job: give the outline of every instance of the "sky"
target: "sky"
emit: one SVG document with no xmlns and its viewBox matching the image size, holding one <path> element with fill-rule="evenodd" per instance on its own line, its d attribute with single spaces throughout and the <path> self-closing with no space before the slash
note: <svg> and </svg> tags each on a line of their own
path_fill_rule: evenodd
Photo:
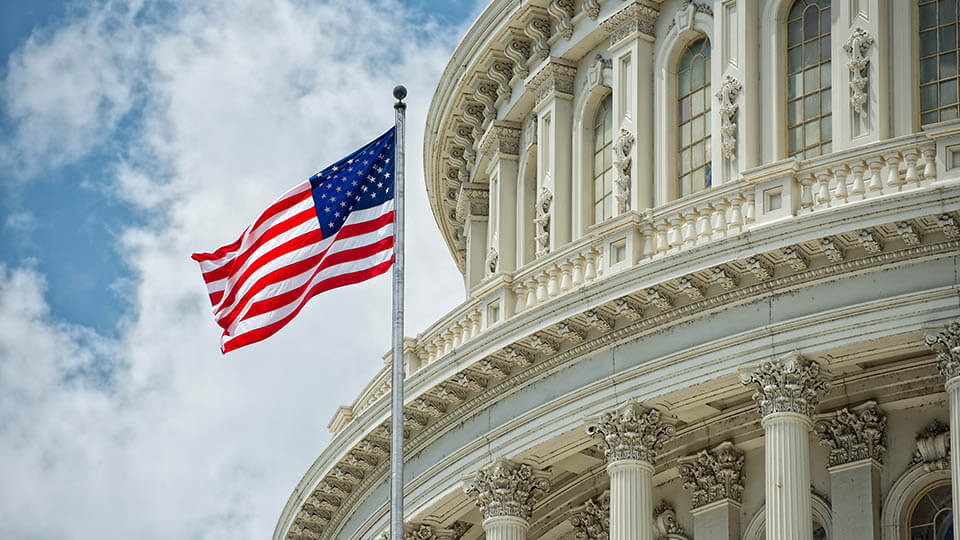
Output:
<svg viewBox="0 0 960 540">
<path fill-rule="evenodd" d="M 414 336 L 464 299 L 463 282 L 436 227 L 423 187 L 422 148 L 426 109 L 451 52 L 486 1 L 482 0 L 34 0 L 0 2 L 0 539 L 261 539 L 270 537 L 291 491 L 331 438 L 326 426 L 339 404 L 349 404 L 381 366 L 390 345 L 390 275 L 316 297 L 294 322 L 267 341 L 221 356 L 219 335 L 192 252 L 209 251 L 234 240 L 261 210 L 289 188 L 383 132 L 393 121 L 391 89 L 399 82 L 408 86 L 406 335 Z"/>
</svg>

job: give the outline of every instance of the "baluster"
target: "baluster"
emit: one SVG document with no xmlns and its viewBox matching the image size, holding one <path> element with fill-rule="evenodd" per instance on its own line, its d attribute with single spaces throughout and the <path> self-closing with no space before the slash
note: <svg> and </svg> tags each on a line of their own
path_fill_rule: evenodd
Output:
<svg viewBox="0 0 960 540">
<path fill-rule="evenodd" d="M 888 167 L 888 172 L 887 185 L 893 188 L 897 191 L 899 191 L 904 182 L 900 177 L 899 168 L 901 157 L 899 152 L 893 152 L 884 156 Z"/>
<path fill-rule="evenodd" d="M 572 263 L 568 260 L 561 263 L 560 266 L 561 277 L 560 280 L 560 290 L 565 292 L 570 290 L 572 286 L 572 275 L 571 277 Z"/>
<path fill-rule="evenodd" d="M 727 223 L 726 218 L 727 204 L 726 200 L 722 199 L 713 203 L 714 212 L 713 215 L 713 237 L 716 239 L 720 239 L 725 237 L 727 232 Z"/>
<path fill-rule="evenodd" d="M 537 303 L 544 302 L 548 297 L 548 287 L 547 289 L 548 277 L 547 272 L 543 271 L 537 275 L 537 284 L 536 297 Z"/>
<path fill-rule="evenodd" d="M 517 313 L 521 313 L 526 307 L 526 288 L 523 283 L 517 283 L 513 286 L 513 290 L 516 300 L 514 312 Z"/>
<path fill-rule="evenodd" d="M 597 276 L 598 278 L 603 275 L 604 271 L 601 258 L 602 258 L 602 251 L 597 248 L 590 248 L 590 255 L 596 260 Z"/>
<path fill-rule="evenodd" d="M 728 198 L 728 203 L 730 207 L 730 221 L 728 225 L 728 230 L 737 233 L 741 232 L 743 228 L 742 201 L 741 196 L 737 195 Z"/>
<path fill-rule="evenodd" d="M 865 169 L 864 163 L 861 161 L 855 163 L 850 167 L 851 169 L 853 179 L 851 187 L 849 191 L 851 195 L 857 196 L 862 199 L 865 192 L 865 188 L 863 180 L 863 173 Z"/>
<path fill-rule="evenodd" d="M 669 249 L 668 232 L 669 226 L 665 218 L 661 218 L 657 223 L 657 251 L 660 255 L 664 253 Z"/>
<path fill-rule="evenodd" d="M 547 293 L 550 297 L 554 297 L 560 292 L 559 285 L 560 282 L 559 277 L 559 268 L 555 266 L 548 271 Z"/>
<path fill-rule="evenodd" d="M 884 159 L 880 156 L 875 156 L 865 160 L 870 171 L 870 180 L 868 186 L 867 186 L 870 192 L 880 192 L 883 188 L 883 184 L 881 178 L 881 170 L 884 164 Z"/>
<path fill-rule="evenodd" d="M 923 180 L 936 180 L 936 165 L 935 161 L 936 155 L 936 147 L 932 145 L 930 146 L 926 146 L 921 149 L 925 164 L 923 171 Z"/>
<path fill-rule="evenodd" d="M 449 354 L 453 350 L 454 344 L 454 338 L 452 333 L 449 329 L 444 331 L 443 337 L 444 343 L 444 355 Z"/>
<path fill-rule="evenodd" d="M 645 258 L 650 258 L 656 254 L 656 229 L 652 223 L 648 221 L 643 224 L 642 233 L 642 256 Z"/>
<path fill-rule="evenodd" d="M 830 199 L 829 180 L 828 172 L 825 170 L 815 173 L 817 185 L 817 194 L 816 201 L 818 205 L 822 205 L 829 206 Z"/>
<path fill-rule="evenodd" d="M 473 314 L 472 321 L 471 338 L 479 335 L 481 331 L 481 313 L 482 312 L 478 311 Z M 501 312 L 505 312 L 507 310 L 501 310 Z"/>
<path fill-rule="evenodd" d="M 755 222 L 756 209 L 755 196 L 756 198 L 755 191 L 748 191 L 745 195 L 746 200 L 743 207 L 744 209 L 744 224 L 747 225 Z"/>
<path fill-rule="evenodd" d="M 452 327 L 452 348 L 458 347 L 462 342 L 462 328 L 459 323 L 455 323 Z"/>
<path fill-rule="evenodd" d="M 535 277 L 531 276 L 524 283 L 527 294 L 526 305 L 529 308 L 536 306 L 538 302 L 538 283 Z"/>
<path fill-rule="evenodd" d="M 682 243 L 684 247 L 690 247 L 696 245 L 696 219 L 695 208 L 692 207 L 682 210 L 682 223 L 681 227 Z"/>
<path fill-rule="evenodd" d="M 848 194 L 846 180 L 848 173 L 848 168 L 844 165 L 833 167 L 833 172 L 836 179 L 836 186 L 833 194 L 834 200 L 838 202 L 838 205 L 847 202 Z"/>
<path fill-rule="evenodd" d="M 582 255 L 578 253 L 573 257 L 572 282 L 573 287 L 578 287 L 584 282 L 584 271 L 583 269 L 584 259 Z"/>
<path fill-rule="evenodd" d="M 669 218 L 669 228 L 668 237 L 669 247 L 672 249 L 679 249 L 683 241 L 681 228 L 682 226 L 682 216 L 678 213 Z"/>
<path fill-rule="evenodd" d="M 915 183 L 919 185 L 921 179 L 916 165 L 920 155 L 916 149 L 910 149 L 905 153 L 904 158 L 906 165 L 905 183 Z"/>
<path fill-rule="evenodd" d="M 593 256 L 592 252 L 588 251 L 585 256 L 585 274 L 584 276 L 585 280 L 589 282 L 594 280 L 597 276 L 596 267 L 596 262 Z"/>
<path fill-rule="evenodd" d="M 711 226 L 711 218 L 712 208 L 709 203 L 701 204 L 697 209 L 697 221 L 696 225 L 697 239 L 697 244 L 704 244 L 710 241 L 712 231 Z"/>
<path fill-rule="evenodd" d="M 800 190 L 801 194 L 800 199 L 800 206 L 801 210 L 812 210 L 813 204 L 812 185 L 813 181 L 813 177 L 811 174 L 807 174 L 800 177 L 794 176 L 794 180 L 800 184 Z"/>
</svg>

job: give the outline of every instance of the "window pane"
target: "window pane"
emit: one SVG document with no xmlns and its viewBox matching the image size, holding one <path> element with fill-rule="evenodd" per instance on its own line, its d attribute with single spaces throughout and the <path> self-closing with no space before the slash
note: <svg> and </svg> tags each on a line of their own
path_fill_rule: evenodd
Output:
<svg viewBox="0 0 960 540">
<path fill-rule="evenodd" d="M 690 92 L 690 70 L 686 70 L 679 73 L 678 95 L 683 96 Z"/>
<path fill-rule="evenodd" d="M 940 110 L 940 120 L 942 121 L 956 119 L 957 117 L 957 106 L 953 106 L 948 108 Z"/>
<path fill-rule="evenodd" d="M 807 149 L 804 153 L 804 159 L 808 159 L 816 157 L 820 155 L 820 148 L 818 147 L 814 147 Z"/>
<path fill-rule="evenodd" d="M 832 96 L 830 88 L 820 93 L 821 99 L 820 98 L 821 108 L 821 114 L 829 114 L 832 110 L 832 105 L 831 100 Z"/>
<path fill-rule="evenodd" d="M 697 115 L 703 113 L 704 109 L 704 90 L 702 89 L 695 92 L 692 96 L 692 114 Z"/>
<path fill-rule="evenodd" d="M 697 57 L 693 62 L 691 84 L 691 88 L 698 88 L 704 85 L 704 66 L 703 61 L 701 57 Z"/>
<path fill-rule="evenodd" d="M 695 171 L 692 176 L 692 190 L 695 191 L 702 190 L 705 186 L 705 169 L 701 168 Z"/>
<path fill-rule="evenodd" d="M 829 34 L 831 26 L 830 21 L 830 11 L 828 7 L 829 3 L 825 6 L 823 2 L 821 2 L 821 7 L 825 7 L 828 9 L 821 9 L 820 14 L 820 34 Z"/>
<path fill-rule="evenodd" d="M 603 151 L 603 169 L 605 170 L 611 166 L 612 159 L 611 154 L 612 156 L 612 146 L 608 145 Z"/>
<path fill-rule="evenodd" d="M 807 43 L 803 45 L 804 66 L 806 67 L 814 65 L 820 62 L 820 54 L 817 42 L 813 42 L 811 43 Z"/>
<path fill-rule="evenodd" d="M 805 41 L 815 37 L 819 34 L 819 9 L 812 6 L 806 9 L 803 14 L 803 37 Z"/>
<path fill-rule="evenodd" d="M 795 47 L 787 50 L 787 72 L 790 73 L 794 72 L 800 69 L 801 61 L 801 47 Z"/>
<path fill-rule="evenodd" d="M 820 55 L 821 59 L 827 59 L 831 57 L 830 44 L 830 36 L 829 34 L 820 39 Z"/>
<path fill-rule="evenodd" d="M 802 24 L 800 19 L 796 19 L 788 23 L 787 34 L 788 32 L 788 46 L 793 46 L 798 45 L 801 41 L 801 24 Z"/>
<path fill-rule="evenodd" d="M 681 172 L 685 172 L 690 170 L 691 166 L 690 165 L 690 159 L 691 151 L 692 150 L 688 149 L 681 152 L 680 168 Z"/>
<path fill-rule="evenodd" d="M 703 142 L 699 142 L 692 147 L 691 163 L 691 167 L 694 168 L 698 167 L 704 162 L 703 155 Z"/>
<path fill-rule="evenodd" d="M 802 12 L 805 2 L 801 0 L 796 0 L 790 10 L 789 17 L 790 19 L 799 18 L 801 17 Z"/>
<path fill-rule="evenodd" d="M 936 25 L 936 12 L 937 8 L 936 4 L 927 4 L 919 7 L 919 11 L 920 29 L 927 29 Z"/>
<path fill-rule="evenodd" d="M 711 131 L 711 121 L 709 115 L 705 116 L 704 131 L 705 136 L 709 136 L 709 135 Z"/>
<path fill-rule="evenodd" d="M 955 48 L 956 40 L 956 24 L 951 24 L 951 25 L 940 28 L 940 50 L 949 50 Z"/>
<path fill-rule="evenodd" d="M 817 67 L 804 70 L 804 86 L 803 90 L 805 94 L 811 92 L 820 88 L 819 73 L 820 69 Z"/>
<path fill-rule="evenodd" d="M 828 62 L 820 65 L 820 81 L 822 87 L 827 87 L 831 86 L 831 64 L 832 63 Z"/>
<path fill-rule="evenodd" d="M 832 152 L 832 143 L 829 142 L 822 145 L 821 145 L 820 149 L 820 153 L 826 155 L 824 154 L 828 154 Z"/>
<path fill-rule="evenodd" d="M 788 77 L 788 98 L 792 99 L 801 95 L 802 89 L 802 73 L 798 72 L 793 74 Z"/>
<path fill-rule="evenodd" d="M 940 55 L 939 60 L 939 77 L 942 78 L 953 77 L 957 76 L 957 56 L 955 51 L 950 53 Z"/>
<path fill-rule="evenodd" d="M 613 173 L 612 170 L 609 170 L 603 173 L 603 190 L 604 196 L 612 192 L 612 177 Z"/>
<path fill-rule="evenodd" d="M 690 123 L 685 123 L 680 126 L 680 144 L 682 148 L 690 145 L 691 139 L 690 131 L 691 125 Z"/>
<path fill-rule="evenodd" d="M 803 127 L 799 126 L 794 128 L 789 129 L 788 135 L 789 149 L 791 152 L 796 150 L 802 147 L 802 128 Z"/>
<path fill-rule="evenodd" d="M 597 202 L 594 206 L 594 223 L 599 223 L 603 221 L 602 208 L 602 202 Z"/>
<path fill-rule="evenodd" d="M 921 124 L 927 124 L 934 123 L 938 121 L 938 113 L 935 109 L 934 111 L 922 114 L 921 117 Z"/>
<path fill-rule="evenodd" d="M 820 124 L 821 136 L 821 140 L 828 140 L 832 139 L 832 116 L 828 116 L 821 119 Z"/>
<path fill-rule="evenodd" d="M 608 106 L 605 117 L 603 134 L 605 143 L 609 143 L 612 139 L 612 108 Z M 608 100 L 610 99 L 608 95 Z"/>
<path fill-rule="evenodd" d="M 819 122 L 815 120 L 804 125 L 804 146 L 809 146 L 818 144 L 820 141 Z"/>
<path fill-rule="evenodd" d="M 604 217 L 612 216 L 612 197 L 609 196 L 604 199 L 603 204 Z"/>
<path fill-rule="evenodd" d="M 946 81 L 940 83 L 939 94 L 939 103 L 941 107 L 958 102 L 957 101 L 957 79 Z"/>
<path fill-rule="evenodd" d="M 927 111 L 936 108 L 938 99 L 937 90 L 937 86 L 935 83 L 920 87 L 921 111 Z"/>
<path fill-rule="evenodd" d="M 804 120 L 808 120 L 816 117 L 820 115 L 820 97 L 818 93 L 814 93 L 804 98 Z"/>
<path fill-rule="evenodd" d="M 952 20 L 956 19 L 956 15 L 955 0 L 940 0 L 939 5 L 939 19 L 941 24 Z"/>
<path fill-rule="evenodd" d="M 594 167 L 593 172 L 595 176 L 600 174 L 602 172 L 603 168 L 602 152 L 597 152 L 594 157 Z"/>
<path fill-rule="evenodd" d="M 683 98 L 680 102 L 680 113 L 679 117 L 681 122 L 688 121 L 691 115 L 690 112 L 690 96 Z"/>
<path fill-rule="evenodd" d="M 689 68 L 690 64 L 693 54 L 691 50 L 687 48 L 682 55 L 678 66 L 678 70 L 685 70 Z"/>
<path fill-rule="evenodd" d="M 931 81 L 937 79 L 937 64 L 936 57 L 934 56 L 920 60 L 920 73 L 921 81 Z"/>
<path fill-rule="evenodd" d="M 701 115 L 695 118 L 692 123 L 692 140 L 698 140 L 704 137 L 704 121 L 705 117 Z"/>
<path fill-rule="evenodd" d="M 931 55 L 937 52 L 937 30 L 929 30 L 920 34 L 920 53 L 921 57 Z"/>
<path fill-rule="evenodd" d="M 710 187 L 712 184 L 712 163 L 708 162 L 705 168 L 706 177 L 705 184 L 706 187 Z"/>
</svg>

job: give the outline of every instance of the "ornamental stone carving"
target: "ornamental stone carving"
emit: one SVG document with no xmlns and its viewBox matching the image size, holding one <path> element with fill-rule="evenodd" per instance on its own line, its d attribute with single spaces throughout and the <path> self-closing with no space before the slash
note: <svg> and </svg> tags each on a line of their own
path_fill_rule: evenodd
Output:
<svg viewBox="0 0 960 540">
<path fill-rule="evenodd" d="M 576 73 L 576 67 L 558 59 L 552 59 L 548 62 L 544 63 L 536 73 L 532 75 L 527 84 L 527 88 L 536 88 L 536 103 L 539 104 L 553 95 L 557 94 L 566 97 L 572 97 L 574 89 L 574 81 Z"/>
<path fill-rule="evenodd" d="M 404 540 L 454 540 L 456 537 L 456 531 L 449 529 L 444 529 L 434 528 L 428 525 L 420 524 L 422 525 L 416 526 L 404 534 Z"/>
<path fill-rule="evenodd" d="M 756 385 L 756 390 L 752 397 L 763 417 L 778 413 L 798 413 L 812 418 L 815 409 L 828 387 L 828 382 L 818 363 L 807 360 L 798 353 L 794 352 L 780 358 L 764 360 L 753 373 L 741 374 L 741 383 L 745 385 Z"/>
<path fill-rule="evenodd" d="M 666 501 L 661 501 L 654 510 L 653 514 L 655 531 L 658 540 L 688 540 L 684 530 L 680 525 L 676 517 L 676 513 L 673 505 Z"/>
<path fill-rule="evenodd" d="M 883 464 L 886 453 L 886 443 L 885 436 L 887 421 L 875 402 L 867 402 L 851 410 L 844 408 L 828 415 L 823 415 L 815 424 L 815 428 L 820 438 L 820 445 L 829 449 L 829 466 L 835 466 L 867 459 L 871 459 Z"/>
<path fill-rule="evenodd" d="M 475 501 L 484 520 L 499 517 L 512 517 L 526 520 L 530 519 L 534 505 L 549 489 L 549 482 L 542 473 L 536 472 L 527 464 L 518 464 L 505 459 L 499 459 L 478 472 L 465 488 L 465 493 Z"/>
<path fill-rule="evenodd" d="M 547 6 L 547 11 L 556 23 L 556 34 L 565 40 L 569 40 L 573 37 L 574 25 L 572 21 L 574 14 L 574 4 L 573 0 L 551 0 Z"/>
<path fill-rule="evenodd" d="M 535 240 L 536 242 L 536 257 L 541 257 L 547 254 L 550 250 L 549 243 L 549 228 L 550 224 L 553 195 L 550 189 L 546 186 L 542 186 L 537 198 L 535 222 L 536 226 Z"/>
<path fill-rule="evenodd" d="M 743 473 L 744 455 L 731 442 L 727 441 L 710 450 L 703 450 L 695 455 L 680 460 L 679 470 L 683 484 L 683 488 L 692 491 L 692 505 L 693 509 L 722 500 L 730 500 L 738 504 L 742 502 L 743 486 Z"/>
<path fill-rule="evenodd" d="M 463 222 L 467 216 L 487 216 L 489 209 L 489 191 L 486 184 L 467 183 L 461 185 L 457 200 L 456 215 L 457 220 Z"/>
<path fill-rule="evenodd" d="M 863 115 L 867 101 L 869 70 L 869 59 L 865 54 L 874 41 L 873 37 L 858 26 L 847 40 L 842 46 L 849 58 L 847 66 L 850 72 L 850 80 L 849 84 L 851 105 L 856 113 Z"/>
<path fill-rule="evenodd" d="M 912 462 L 918 464 L 922 464 L 927 471 L 946 470 L 950 468 L 950 450 L 949 427 L 937 420 L 933 420 L 924 430 L 917 434 L 916 441 L 916 448 Z"/>
<path fill-rule="evenodd" d="M 654 37 L 655 24 L 660 12 L 658 7 L 644 0 L 633 0 L 624 7 L 600 23 L 601 29 L 610 35 L 610 44 L 614 45 L 631 35 L 637 33 L 643 34 L 649 37 Z"/>
<path fill-rule="evenodd" d="M 600 54 L 597 54 L 587 71 L 583 86 L 583 90 L 589 90 L 600 86 L 611 87 L 612 73 L 612 60 L 603 58 Z"/>
<path fill-rule="evenodd" d="M 631 400 L 615 410 L 605 413 L 587 425 L 586 432 L 598 440 L 603 450 L 608 463 L 612 463 L 623 460 L 636 460 L 654 464 L 657 455 L 667 438 L 675 434 L 674 426 L 665 422 L 659 410 L 646 408 Z"/>
<path fill-rule="evenodd" d="M 736 102 L 742 87 L 741 83 L 731 76 L 726 75 L 716 96 L 720 104 L 721 132 L 721 146 L 722 154 L 725 159 L 733 160 L 736 156 L 737 126 L 736 120 L 739 106 Z"/>
<path fill-rule="evenodd" d="M 494 121 L 488 128 L 480 142 L 479 146 L 482 153 L 492 158 L 498 155 L 515 157 L 519 154 L 520 146 L 520 129 L 518 125 L 510 122 L 502 121 Z"/>
<path fill-rule="evenodd" d="M 622 129 L 620 134 L 614 144 L 614 159 L 613 164 L 616 169 L 617 175 L 614 186 L 615 188 L 614 196 L 617 203 L 617 212 L 621 214 L 629 211 L 630 203 L 630 180 L 631 152 L 635 139 L 634 135 L 625 129 Z"/>
<path fill-rule="evenodd" d="M 523 79 L 527 77 L 529 73 L 527 65 L 527 60 L 531 54 L 531 44 L 529 40 L 519 37 L 515 37 L 507 43 L 504 50 L 504 54 L 513 64 L 513 76 Z"/>
<path fill-rule="evenodd" d="M 498 234 L 494 232 L 485 262 L 485 274 L 488 278 L 491 275 L 496 274 L 498 269 L 499 256 L 498 247 Z"/>
<path fill-rule="evenodd" d="M 667 29 L 668 34 L 676 26 L 678 34 L 691 29 L 696 13 L 701 13 L 712 18 L 713 14 L 712 7 L 706 4 L 694 3 L 689 0 L 684 0 L 683 4 L 677 11 L 670 23 Z"/>
<path fill-rule="evenodd" d="M 600 0 L 584 0 L 582 6 L 582 10 L 590 19 L 595 20 L 598 18 L 600 10 Z"/>
<path fill-rule="evenodd" d="M 936 353 L 938 360 L 938 367 L 941 374 L 949 381 L 960 375 L 960 321 L 956 320 L 949 324 L 945 330 L 939 333 L 925 336 L 925 343 Z"/>
<path fill-rule="evenodd" d="M 527 61 L 528 66 L 534 66 L 548 57 L 550 50 L 549 39 L 551 35 L 551 26 L 549 20 L 543 16 L 534 15 L 529 18 L 524 27 L 523 31 L 532 41 L 532 50 Z"/>
<path fill-rule="evenodd" d="M 605 492 L 600 496 L 587 500 L 585 504 L 575 510 L 569 517 L 569 521 L 575 530 L 575 537 L 579 540 L 609 540 L 610 520 L 610 497 L 609 492 Z"/>
<path fill-rule="evenodd" d="M 514 67 L 512 62 L 501 57 L 492 57 L 488 65 L 487 74 L 498 86 L 498 98 L 496 102 L 497 106 L 510 101 L 512 97 L 512 88 L 510 84 L 514 74 Z"/>
</svg>

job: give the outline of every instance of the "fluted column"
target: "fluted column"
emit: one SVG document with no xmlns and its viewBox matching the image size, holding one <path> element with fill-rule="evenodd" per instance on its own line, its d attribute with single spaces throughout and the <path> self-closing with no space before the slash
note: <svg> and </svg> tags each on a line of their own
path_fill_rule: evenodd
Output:
<svg viewBox="0 0 960 540">
<path fill-rule="evenodd" d="M 960 457 L 958 457 L 960 446 L 960 321 L 953 321 L 943 332 L 925 337 L 925 341 L 938 356 L 938 368 L 946 380 L 945 385 L 948 396 L 950 423 L 950 448 L 953 449 L 950 453 L 951 480 L 953 500 L 960 500 Z M 960 512 L 955 512 L 953 516 L 955 531 L 960 531 Z"/>
<path fill-rule="evenodd" d="M 756 370 L 742 377 L 743 384 L 756 386 L 753 398 L 759 407 L 765 432 L 765 470 L 766 540 L 809 540 L 812 536 L 810 494 L 809 432 L 813 426 L 812 415 L 827 387 L 827 382 L 816 362 L 810 362 L 795 352 L 780 358 L 762 362 Z"/>
<path fill-rule="evenodd" d="M 694 537 L 698 540 L 734 540 L 740 538 L 740 511 L 742 500 L 744 455 L 731 442 L 727 441 L 710 450 L 704 450 L 694 455 L 681 459 L 679 469 L 684 489 L 692 491 L 691 512 L 694 518 Z"/>
<path fill-rule="evenodd" d="M 882 504 L 880 489 L 880 474 L 886 451 L 885 442 L 886 418 L 872 400 L 851 409 L 844 408 L 835 412 L 818 416 L 815 428 L 820 437 L 820 445 L 829 448 L 829 471 L 831 478 L 831 498 L 833 533 L 834 537 L 846 540 L 872 540 L 880 537 L 880 511 Z"/>
<path fill-rule="evenodd" d="M 475 502 L 480 509 L 483 520 L 482 524 L 487 540 L 525 540 L 533 507 L 549 488 L 549 484 L 543 473 L 534 470 L 528 465 L 515 463 L 505 459 L 499 459 L 493 463 L 477 472 L 465 489 L 467 495 L 474 498 Z"/>
<path fill-rule="evenodd" d="M 587 433 L 599 440 L 607 461 L 607 470 L 610 477 L 610 540 L 654 540 L 653 515 L 653 479 L 655 458 L 667 437 L 675 432 L 674 426 L 664 422 L 659 411 L 645 408 L 634 401 L 629 400 L 626 404 L 588 423 Z"/>
</svg>

